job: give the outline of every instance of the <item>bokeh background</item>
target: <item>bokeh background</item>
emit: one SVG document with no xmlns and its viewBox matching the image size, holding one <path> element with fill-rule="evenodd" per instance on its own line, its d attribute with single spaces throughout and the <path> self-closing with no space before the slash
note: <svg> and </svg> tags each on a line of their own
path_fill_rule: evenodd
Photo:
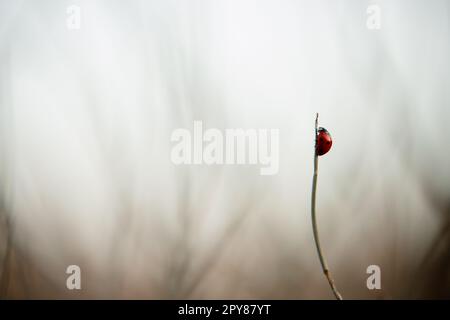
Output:
<svg viewBox="0 0 450 320">
<path fill-rule="evenodd" d="M 132 1 L 104 0 L 43 1 L 0 1 L 0 298 L 218 298 L 333 299 L 318 262 L 311 231 L 310 206 L 315 113 L 320 112 L 320 124 L 328 129 L 334 138 L 333 149 L 320 160 L 317 208 L 322 244 L 337 285 L 345 298 L 356 299 L 450 298 L 450 157 L 449 144 L 450 62 L 450 3 L 446 0 L 335 1 L 331 0 L 198 0 Z M 176 128 L 192 128 L 194 120 L 202 120 L 205 128 L 275 128 L 280 130 L 280 172 L 275 176 L 259 176 L 259 165 L 176 166 L 170 161 L 171 133 Z M 75 263 L 82 269 L 82 290 L 66 290 L 66 267 Z M 368 265 L 380 265 L 382 290 L 367 290 Z M 73 31 L 66 26 L 68 5 L 81 7 L 81 28 Z M 369 5 L 378 5 L 381 10 L 381 28 L 373 31 L 366 26 Z"/>
</svg>

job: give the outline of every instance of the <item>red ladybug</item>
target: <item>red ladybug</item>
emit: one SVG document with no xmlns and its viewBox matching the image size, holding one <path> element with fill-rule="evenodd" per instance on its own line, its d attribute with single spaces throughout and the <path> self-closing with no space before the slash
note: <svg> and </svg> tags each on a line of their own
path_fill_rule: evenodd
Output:
<svg viewBox="0 0 450 320">
<path fill-rule="evenodd" d="M 316 147 L 317 154 L 320 156 L 326 154 L 331 148 L 332 144 L 332 140 L 331 136 L 328 131 L 324 128 L 323 127 L 319 127 L 317 136 Z"/>
</svg>

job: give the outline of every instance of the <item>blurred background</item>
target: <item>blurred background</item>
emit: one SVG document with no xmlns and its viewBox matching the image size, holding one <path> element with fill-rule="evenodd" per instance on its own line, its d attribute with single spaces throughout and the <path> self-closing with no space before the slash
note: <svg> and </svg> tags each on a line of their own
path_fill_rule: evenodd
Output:
<svg viewBox="0 0 450 320">
<path fill-rule="evenodd" d="M 348 299 L 391 299 L 450 298 L 450 152 L 449 148 L 450 4 L 447 0 L 334 1 L 330 0 L 178 0 L 156 1 L 132 0 L 0 1 L 0 298 L 128 298 L 333 299 L 320 267 L 311 231 L 310 208 L 315 113 L 320 112 L 320 125 L 329 129 L 334 141 L 332 151 L 320 158 L 317 209 L 322 246 L 340 292 Z M 203 121 L 204 128 L 280 129 L 279 174 L 263 177 L 255 165 L 175 165 L 170 161 L 171 133 L 178 128 L 192 129 L 194 119 Z M 66 289 L 66 267 L 74 264 L 80 266 L 82 291 Z M 381 267 L 381 290 L 367 290 L 368 265 Z M 368 6 L 380 8 L 380 29 L 368 29 Z M 67 7 L 80 7 L 80 29 L 69 28 Z"/>
</svg>

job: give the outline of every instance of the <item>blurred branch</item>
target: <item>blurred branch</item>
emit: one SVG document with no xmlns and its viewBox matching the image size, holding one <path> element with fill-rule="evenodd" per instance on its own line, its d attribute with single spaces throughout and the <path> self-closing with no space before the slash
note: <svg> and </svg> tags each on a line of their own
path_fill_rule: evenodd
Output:
<svg viewBox="0 0 450 320">
<path fill-rule="evenodd" d="M 5 253 L 2 259 L 2 264 L 0 280 L 0 298 L 6 298 L 8 292 L 9 286 L 10 272 L 9 265 L 10 267 L 11 247 L 11 231 L 9 227 L 9 222 L 8 218 L 5 214 L 2 218 L 4 218 L 2 229 L 6 232 L 6 236 Z"/>
<path fill-rule="evenodd" d="M 201 266 L 186 289 L 184 291 L 184 295 L 188 296 L 193 293 L 201 282 L 201 280 L 212 268 L 217 262 L 220 256 L 223 252 L 226 246 L 237 232 L 245 219 L 247 218 L 253 206 L 250 200 L 253 197 L 249 196 L 246 201 L 244 205 L 237 212 L 235 216 L 236 218 L 226 227 L 221 236 L 215 243 L 205 261 Z"/>
</svg>

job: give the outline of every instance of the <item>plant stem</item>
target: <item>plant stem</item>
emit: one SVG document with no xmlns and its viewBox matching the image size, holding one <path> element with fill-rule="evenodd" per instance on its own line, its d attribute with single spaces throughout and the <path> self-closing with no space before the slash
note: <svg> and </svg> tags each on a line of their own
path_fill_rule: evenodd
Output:
<svg viewBox="0 0 450 320">
<path fill-rule="evenodd" d="M 332 291 L 335 296 L 337 300 L 343 300 L 342 296 L 338 291 L 335 285 L 324 256 L 322 252 L 318 230 L 316 216 L 316 212 L 315 208 L 316 198 L 317 180 L 318 174 L 318 160 L 317 147 L 318 125 L 318 113 L 316 113 L 315 128 L 315 136 L 314 159 L 314 170 L 312 186 L 311 209 L 312 227 L 317 251 L 323 272 L 327 279 Z"/>
</svg>

